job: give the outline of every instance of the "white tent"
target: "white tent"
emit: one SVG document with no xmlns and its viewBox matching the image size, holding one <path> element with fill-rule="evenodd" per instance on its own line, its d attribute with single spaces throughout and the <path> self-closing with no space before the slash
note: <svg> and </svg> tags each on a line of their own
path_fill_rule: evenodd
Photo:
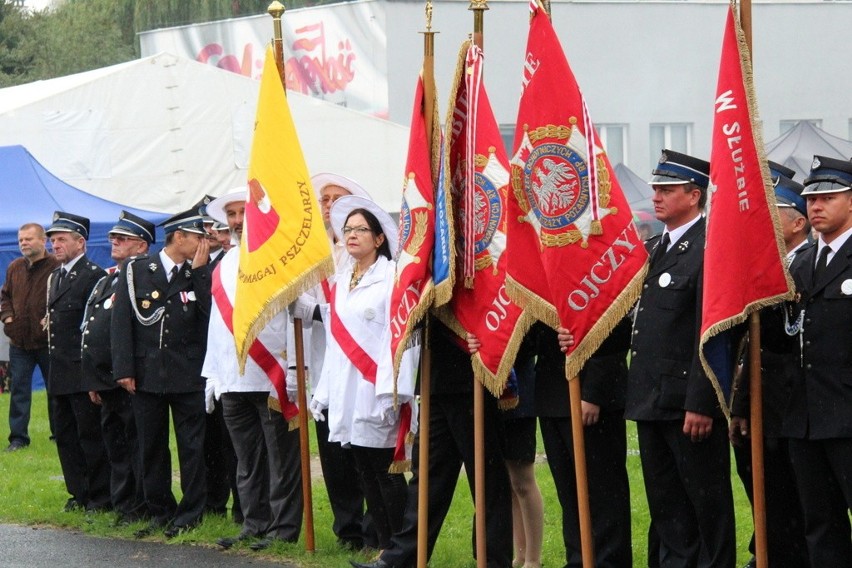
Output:
<svg viewBox="0 0 852 568">
<path fill-rule="evenodd" d="M 219 195 L 245 182 L 252 137 L 259 81 L 170 54 L 161 54 L 75 75 L 0 89 L 0 145 L 22 144 L 49 170 L 64 181 L 99 197 L 142 209 L 175 212 L 189 207 L 205 194 Z M 288 99 L 310 173 L 330 171 L 358 180 L 386 210 L 399 210 L 409 129 L 387 121 L 295 93 L 288 93 Z"/>
</svg>

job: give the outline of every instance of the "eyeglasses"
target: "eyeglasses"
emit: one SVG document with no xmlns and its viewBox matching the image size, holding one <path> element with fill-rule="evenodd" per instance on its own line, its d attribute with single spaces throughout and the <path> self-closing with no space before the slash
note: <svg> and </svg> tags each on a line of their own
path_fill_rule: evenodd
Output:
<svg viewBox="0 0 852 568">
<path fill-rule="evenodd" d="M 135 237 L 117 234 L 110 234 L 107 239 L 111 242 L 124 243 L 128 241 L 141 241 L 142 239 Z"/>
<path fill-rule="evenodd" d="M 372 229 L 368 227 L 364 226 L 359 226 L 357 227 L 344 227 L 342 230 L 343 235 L 348 236 L 349 234 L 354 232 L 358 237 L 367 233 L 372 233 Z"/>
</svg>

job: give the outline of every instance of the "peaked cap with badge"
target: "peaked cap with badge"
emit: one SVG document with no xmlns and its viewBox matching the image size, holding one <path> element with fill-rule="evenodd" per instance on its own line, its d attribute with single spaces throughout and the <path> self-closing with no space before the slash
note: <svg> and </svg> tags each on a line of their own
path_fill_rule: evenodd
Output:
<svg viewBox="0 0 852 568">
<path fill-rule="evenodd" d="M 793 179 L 796 172 L 791 169 L 772 161 L 768 161 L 768 164 L 774 187 L 777 207 L 792 208 L 801 213 L 802 215 L 807 216 L 806 204 L 805 199 L 801 196 L 804 186 Z"/>
<path fill-rule="evenodd" d="M 709 162 L 684 154 L 667 149 L 663 149 L 656 168 L 652 172 L 653 178 L 649 181 L 649 185 L 678 185 L 686 183 L 694 184 L 703 190 L 707 189 L 709 182 L 710 166 Z"/>
<path fill-rule="evenodd" d="M 122 210 L 117 223 L 109 232 L 110 235 L 116 234 L 138 238 L 146 241 L 149 245 L 155 243 L 155 227 L 153 223 L 126 211 Z"/>
<path fill-rule="evenodd" d="M 85 217 L 61 211 L 56 211 L 53 216 L 52 223 L 50 227 L 44 232 L 48 235 L 58 232 L 74 232 L 80 234 L 84 239 L 88 240 L 90 223 L 89 219 Z"/>
<path fill-rule="evenodd" d="M 203 217 L 198 211 L 198 207 L 193 207 L 183 212 L 178 213 L 167 219 L 160 224 L 163 228 L 166 235 L 174 232 L 178 230 L 202 235 L 206 235 L 203 222 Z"/>
<path fill-rule="evenodd" d="M 805 179 L 804 184 L 803 196 L 812 195 L 844 192 L 852 189 L 852 161 L 814 155 L 809 176 Z"/>
</svg>

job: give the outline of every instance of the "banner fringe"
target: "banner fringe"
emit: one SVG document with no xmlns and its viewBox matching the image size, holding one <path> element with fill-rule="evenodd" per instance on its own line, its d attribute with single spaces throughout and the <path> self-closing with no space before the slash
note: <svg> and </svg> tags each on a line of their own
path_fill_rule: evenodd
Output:
<svg viewBox="0 0 852 568">
<path fill-rule="evenodd" d="M 260 333 L 277 314 L 286 309 L 288 305 L 294 301 L 305 291 L 317 285 L 335 273 L 333 258 L 328 255 L 283 286 L 270 297 L 263 306 L 259 315 L 249 327 L 242 345 L 236 345 L 240 376 L 245 373 L 245 366 L 249 349 Z"/>
<path fill-rule="evenodd" d="M 280 402 L 276 397 L 269 396 L 267 400 L 267 407 L 271 410 L 280 414 L 282 414 L 282 410 Z M 293 431 L 299 429 L 299 414 L 295 414 L 297 415 L 287 421 L 288 425 L 288 431 Z"/>
<path fill-rule="evenodd" d="M 415 328 L 422 318 L 425 317 L 432 305 L 434 294 L 434 286 L 433 282 L 430 278 L 417 305 L 411 312 L 399 343 L 401 347 L 397 353 L 393 353 L 393 386 L 394 400 L 396 402 L 398 378 L 401 361 Z"/>
<path fill-rule="evenodd" d="M 641 270 L 637 272 L 598 321 L 591 332 L 582 341 L 578 346 L 567 355 L 565 364 L 566 374 L 566 379 L 570 381 L 575 377 L 579 376 L 580 371 L 594 354 L 603 342 L 630 311 L 638 300 L 641 294 L 643 284 L 648 271 L 648 263 L 645 263 Z"/>
<path fill-rule="evenodd" d="M 519 283 L 509 275 L 507 273 L 506 280 L 506 286 L 507 296 L 527 313 L 537 320 L 541 321 L 550 327 L 555 330 L 560 326 L 559 322 L 558 313 L 554 306 Z"/>
<path fill-rule="evenodd" d="M 395 474 L 402 474 L 407 473 L 411 471 L 412 464 L 411 460 L 408 459 L 400 461 L 395 461 L 389 466 L 388 473 Z"/>
</svg>

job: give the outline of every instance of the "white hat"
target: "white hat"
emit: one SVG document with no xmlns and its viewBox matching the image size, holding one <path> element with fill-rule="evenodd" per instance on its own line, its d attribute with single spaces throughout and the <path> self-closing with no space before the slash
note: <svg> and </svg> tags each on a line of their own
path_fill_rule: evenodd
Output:
<svg viewBox="0 0 852 568">
<path fill-rule="evenodd" d="M 247 198 L 247 190 L 245 186 L 232 189 L 225 194 L 211 201 L 206 207 L 206 214 L 215 221 L 227 225 L 227 215 L 224 210 L 227 204 L 239 201 L 245 202 Z"/>
<path fill-rule="evenodd" d="M 382 209 L 374 201 L 359 196 L 351 195 L 342 197 L 333 203 L 330 214 L 331 225 L 338 240 L 344 241 L 342 230 L 345 222 L 351 212 L 356 209 L 364 209 L 372 213 L 378 220 L 389 246 L 392 257 L 396 259 L 398 244 L 398 228 L 390 215 Z"/>
<path fill-rule="evenodd" d="M 350 178 L 341 175 L 330 173 L 320 173 L 311 177 L 311 183 L 319 200 L 321 197 L 321 190 L 325 187 L 332 185 L 341 187 L 353 195 L 363 197 L 368 199 L 372 199 L 368 192 L 359 184 Z"/>
</svg>

